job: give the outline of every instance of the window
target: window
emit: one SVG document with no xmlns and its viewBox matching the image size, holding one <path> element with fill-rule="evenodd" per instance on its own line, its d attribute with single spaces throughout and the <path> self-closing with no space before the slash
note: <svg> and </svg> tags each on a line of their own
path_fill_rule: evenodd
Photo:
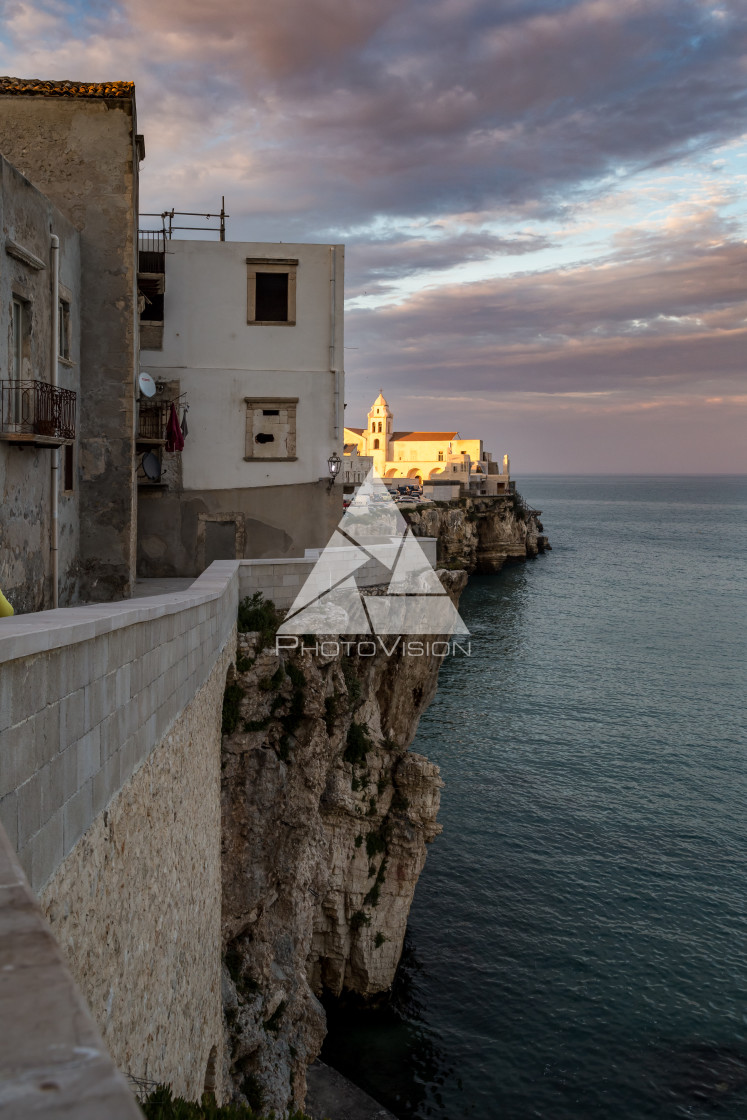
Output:
<svg viewBox="0 0 747 1120">
<path fill-rule="evenodd" d="M 443 451 L 439 451 L 438 454 L 438 461 L 441 462 L 444 460 L 444 455 Z"/>
<path fill-rule="evenodd" d="M 70 302 L 60 298 L 58 306 L 58 356 L 65 361 L 71 361 L 70 307 Z"/>
<path fill-rule="evenodd" d="M 379 449 L 379 440 L 375 438 L 373 446 L 374 451 Z"/>
<path fill-rule="evenodd" d="M 10 377 L 14 382 L 30 378 L 30 303 L 15 295 L 12 301 L 11 333 L 10 346 Z M 8 418 L 12 424 L 21 423 L 23 410 L 23 392 L 20 386 L 11 389 L 9 404 L 10 408 Z"/>
<path fill-rule="evenodd" d="M 64 446 L 63 479 L 63 490 L 68 493 L 74 492 L 74 446 L 69 444 Z"/>
<path fill-rule="evenodd" d="M 262 258 L 247 258 L 248 273 L 247 296 L 247 323 L 258 325 L 296 325 L 296 275 L 298 264 L 298 259 Z"/>
<path fill-rule="evenodd" d="M 24 359 L 27 351 L 29 319 L 28 304 L 19 298 L 13 298 L 12 305 L 11 354 L 11 363 L 12 379 L 17 380 L 23 379 L 24 369 Z"/>
<path fill-rule="evenodd" d="M 294 461 L 296 457 L 296 413 L 298 398 L 254 398 L 246 397 L 245 460 L 279 460 Z"/>
<path fill-rule="evenodd" d="M 382 424 L 380 421 L 378 424 L 378 432 L 381 433 L 382 431 Z"/>
</svg>

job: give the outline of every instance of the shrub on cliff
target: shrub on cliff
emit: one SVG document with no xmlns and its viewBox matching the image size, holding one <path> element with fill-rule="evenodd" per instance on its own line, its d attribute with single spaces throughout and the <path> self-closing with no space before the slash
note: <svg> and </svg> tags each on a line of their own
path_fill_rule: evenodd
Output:
<svg viewBox="0 0 747 1120">
<path fill-rule="evenodd" d="M 238 630 L 243 633 L 250 632 L 258 632 L 260 636 L 259 649 L 273 645 L 276 632 L 282 618 L 273 601 L 265 599 L 261 592 L 256 592 L 253 596 L 244 598 L 240 603 L 238 610 Z"/>
<path fill-rule="evenodd" d="M 218 1106 L 208 1094 L 204 1095 L 201 1103 L 189 1101 L 173 1096 L 170 1086 L 161 1085 L 154 1090 L 139 1104 L 148 1120 L 276 1120 L 275 1113 L 260 1114 L 248 1105 L 230 1104 Z M 288 1120 L 312 1120 L 303 1111 L 293 1111 L 288 1114 Z"/>
</svg>

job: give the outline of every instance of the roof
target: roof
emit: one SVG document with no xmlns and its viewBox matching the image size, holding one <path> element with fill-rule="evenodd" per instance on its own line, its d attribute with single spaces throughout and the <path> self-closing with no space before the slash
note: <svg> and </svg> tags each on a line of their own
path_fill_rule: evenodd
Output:
<svg viewBox="0 0 747 1120">
<path fill-rule="evenodd" d="M 404 441 L 437 442 L 450 441 L 458 437 L 458 431 L 440 432 L 413 431 L 409 432 L 395 432 L 390 436 L 391 441 Z"/>
<path fill-rule="evenodd" d="M 366 428 L 351 427 L 346 425 L 345 430 L 362 436 L 366 432 Z"/>
<path fill-rule="evenodd" d="M 45 96 L 64 96 L 86 98 L 134 98 L 135 86 L 133 82 L 122 81 L 94 83 L 66 80 L 25 79 L 6 76 L 0 76 L 0 94 L 33 94 Z"/>
</svg>

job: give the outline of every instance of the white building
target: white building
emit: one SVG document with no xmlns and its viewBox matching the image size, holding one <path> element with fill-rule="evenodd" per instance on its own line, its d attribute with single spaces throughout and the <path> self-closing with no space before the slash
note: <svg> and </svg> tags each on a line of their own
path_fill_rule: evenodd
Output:
<svg viewBox="0 0 747 1120">
<path fill-rule="evenodd" d="M 139 490 L 138 566 L 141 576 L 193 575 L 215 559 L 303 555 L 305 547 L 325 546 L 341 514 L 342 487 L 329 486 L 328 457 L 343 450 L 343 344 L 344 246 L 165 240 L 162 260 L 141 242 L 141 290 L 148 300 L 141 323 L 141 363 L 162 390 L 155 403 L 177 400 L 179 416 L 188 403 L 188 432 L 181 455 L 160 452 L 165 473 L 157 483 L 142 478 Z M 164 426 L 168 410 L 162 408 L 159 423 Z M 141 416 L 154 406 L 143 401 Z M 139 442 L 139 450 L 148 450 L 148 440 Z"/>
<path fill-rule="evenodd" d="M 492 495 L 508 492 L 511 487 L 509 456 L 505 454 L 501 465 L 494 461 L 490 452 L 485 451 L 482 439 L 472 438 L 462 439 L 455 428 L 448 431 L 393 431 L 393 412 L 381 391 L 369 410 L 366 428 L 345 427 L 345 454 L 362 460 L 369 458 L 379 476 L 391 481 L 407 479 L 430 488 L 447 485 L 450 493 L 457 484 L 463 492 Z"/>
</svg>

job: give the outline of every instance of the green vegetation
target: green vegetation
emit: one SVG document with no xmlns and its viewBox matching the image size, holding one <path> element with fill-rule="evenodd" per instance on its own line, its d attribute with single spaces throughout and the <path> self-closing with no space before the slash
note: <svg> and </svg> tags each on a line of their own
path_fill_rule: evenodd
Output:
<svg viewBox="0 0 747 1120">
<path fill-rule="evenodd" d="M 281 620 L 281 616 L 272 600 L 265 600 L 261 592 L 257 592 L 241 601 L 238 611 L 238 631 L 243 632 L 259 632 L 259 650 L 273 645 L 276 632 Z"/>
<path fill-rule="evenodd" d="M 328 736 L 332 734 L 334 728 L 334 724 L 340 712 L 340 699 L 337 693 L 325 698 L 325 724 Z"/>
<path fill-rule="evenodd" d="M 389 940 L 381 931 L 378 931 L 375 936 L 374 943 L 375 948 L 379 948 L 386 942 Z"/>
<path fill-rule="evenodd" d="M 250 1104 L 246 1105 L 229 1104 L 218 1106 L 209 1094 L 204 1094 L 201 1103 L 187 1101 L 182 1098 L 174 1097 L 170 1086 L 159 1085 L 139 1104 L 148 1120 L 276 1120 L 274 1112 L 265 1114 L 257 1110 L 262 1108 L 262 1090 L 255 1076 L 250 1074 L 242 1081 L 241 1088 Z M 288 1120 L 311 1120 L 303 1111 L 296 1110 L 288 1113 Z"/>
<path fill-rule="evenodd" d="M 389 837 L 389 829 L 387 821 L 383 821 L 379 829 L 369 832 L 366 838 L 366 851 L 369 859 L 373 859 L 377 854 L 382 854 L 386 849 L 387 842 Z"/>
<path fill-rule="evenodd" d="M 378 905 L 380 898 L 380 890 L 385 878 L 387 867 L 387 859 L 383 858 L 378 871 L 375 883 L 368 892 L 363 901 L 363 906 L 370 906 L 374 907 Z"/>
<path fill-rule="evenodd" d="M 236 668 L 237 672 L 242 673 L 249 671 L 254 664 L 256 659 L 247 656 L 241 653 L 239 653 L 236 660 Z"/>
<path fill-rule="evenodd" d="M 252 720 L 244 720 L 244 732 L 257 732 L 266 730 L 271 721 L 270 717 L 265 717 L 264 719 L 251 721 Z"/>
<path fill-rule="evenodd" d="M 358 834 L 355 839 L 355 847 L 357 848 L 361 847 L 363 839 L 363 838 L 362 834 Z"/>
<path fill-rule="evenodd" d="M 236 730 L 239 722 L 239 705 L 241 700 L 245 694 L 243 689 L 237 682 L 233 682 L 226 685 L 224 693 L 222 713 L 222 733 L 230 735 Z"/>
<path fill-rule="evenodd" d="M 362 927 L 370 925 L 371 919 L 361 910 L 354 912 L 350 919 L 350 927 L 353 932 L 360 930 Z"/>
<path fill-rule="evenodd" d="M 367 753 L 372 747 L 372 743 L 368 734 L 366 725 L 357 723 L 353 720 L 348 731 L 345 751 L 343 755 L 343 760 L 350 763 L 354 766 L 364 764 Z"/>
<path fill-rule="evenodd" d="M 272 676 L 261 679 L 258 685 L 259 689 L 263 691 L 278 691 L 283 683 L 286 675 L 284 666 L 281 664 Z"/>
</svg>

